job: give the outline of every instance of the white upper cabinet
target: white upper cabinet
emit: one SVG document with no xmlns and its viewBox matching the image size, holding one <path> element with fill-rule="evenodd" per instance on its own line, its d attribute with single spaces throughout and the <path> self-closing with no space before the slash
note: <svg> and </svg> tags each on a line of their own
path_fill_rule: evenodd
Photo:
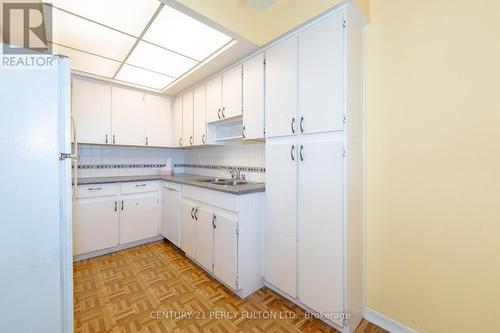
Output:
<svg viewBox="0 0 500 333">
<path fill-rule="evenodd" d="M 264 54 L 262 53 L 246 61 L 243 65 L 243 128 L 242 133 L 243 139 L 259 139 L 264 138 Z"/>
<path fill-rule="evenodd" d="M 222 74 L 222 108 L 221 113 L 222 119 L 226 119 L 241 115 L 242 111 L 242 65 L 238 65 L 227 71 Z"/>
<path fill-rule="evenodd" d="M 183 144 L 182 136 L 183 132 L 183 101 L 182 96 L 176 97 L 173 103 L 172 118 L 172 147 L 181 147 Z"/>
<path fill-rule="evenodd" d="M 112 143 L 123 145 L 145 145 L 144 132 L 145 127 L 144 106 L 144 93 L 133 90 L 125 89 L 116 87 L 112 87 L 112 127 L 113 131 L 112 136 Z"/>
<path fill-rule="evenodd" d="M 171 140 L 171 125 L 170 100 L 167 98 L 155 95 L 145 94 L 145 145 L 149 146 L 166 147 L 170 146 Z"/>
<path fill-rule="evenodd" d="M 293 36 L 266 51 L 266 75 L 265 96 L 266 124 L 266 137 L 274 137 L 292 135 L 296 133 L 298 123 L 297 119 L 297 37 Z"/>
<path fill-rule="evenodd" d="M 208 123 L 216 121 L 222 119 L 221 113 L 222 105 L 222 77 L 218 76 L 214 78 L 206 83 L 206 114 Z"/>
<path fill-rule="evenodd" d="M 298 36 L 298 95 L 299 133 L 314 133 L 343 130 L 344 102 L 344 29 L 343 25 L 344 19 L 344 13 L 340 12 L 322 20 L 316 24 L 301 32 Z"/>
<path fill-rule="evenodd" d="M 193 90 L 191 90 L 182 95 L 182 138 L 183 146 L 190 146 L 194 144 L 193 131 L 193 110 L 194 112 L 193 103 Z"/>
<path fill-rule="evenodd" d="M 194 145 L 202 145 L 207 143 L 207 138 L 206 111 L 206 89 L 204 84 L 195 88 L 194 89 Z"/>
<path fill-rule="evenodd" d="M 89 81 L 74 79 L 72 87 L 72 112 L 75 118 L 76 128 L 76 138 L 78 142 L 83 143 L 106 144 L 111 143 L 111 86 L 100 84 Z"/>
</svg>

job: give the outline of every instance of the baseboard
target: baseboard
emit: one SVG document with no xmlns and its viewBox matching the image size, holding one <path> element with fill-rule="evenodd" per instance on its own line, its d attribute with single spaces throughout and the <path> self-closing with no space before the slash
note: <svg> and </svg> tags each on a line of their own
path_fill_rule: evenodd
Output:
<svg viewBox="0 0 500 333">
<path fill-rule="evenodd" d="M 118 251 L 130 248 L 148 243 L 164 239 L 163 235 L 159 235 L 147 239 L 136 241 L 130 243 L 119 245 L 114 247 L 96 251 L 73 256 L 73 262 L 78 261 L 104 255 Z"/>
<path fill-rule="evenodd" d="M 392 333 L 419 333 L 419 332 L 400 323 L 388 317 L 373 310 L 369 308 L 365 308 L 365 313 L 364 318 L 368 321 Z"/>
</svg>

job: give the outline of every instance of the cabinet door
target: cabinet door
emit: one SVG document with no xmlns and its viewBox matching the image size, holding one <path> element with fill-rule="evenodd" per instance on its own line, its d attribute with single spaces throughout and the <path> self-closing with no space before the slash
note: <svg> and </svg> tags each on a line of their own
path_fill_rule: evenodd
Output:
<svg viewBox="0 0 500 333">
<path fill-rule="evenodd" d="M 183 125 L 182 130 L 183 146 L 189 146 L 194 144 L 193 131 L 193 125 L 194 127 L 193 118 L 193 90 L 190 90 L 182 96 L 183 103 L 182 112 Z"/>
<path fill-rule="evenodd" d="M 195 217 L 196 229 L 196 251 L 195 249 L 196 257 L 196 261 L 206 269 L 211 272 L 213 268 L 213 254 L 214 238 L 213 234 L 214 232 L 212 220 L 214 215 L 212 211 L 205 208 L 196 208 L 194 213 Z"/>
<path fill-rule="evenodd" d="M 302 146 L 302 160 L 299 156 L 298 169 L 299 178 L 298 212 L 299 216 L 298 255 L 298 296 L 302 303 L 318 312 L 331 313 L 343 311 L 343 278 L 344 274 L 343 265 L 343 209 L 344 205 L 343 194 L 344 189 L 343 184 L 343 143 L 336 141 L 324 141 L 322 142 L 304 143 L 299 145 L 299 154 Z"/>
<path fill-rule="evenodd" d="M 243 135 L 244 139 L 257 139 L 264 138 L 264 56 L 262 53 L 243 63 Z"/>
<path fill-rule="evenodd" d="M 160 215 L 160 211 L 158 194 L 154 193 L 123 199 L 121 203 L 120 220 L 120 244 L 123 244 L 156 236 L 158 235 Z"/>
<path fill-rule="evenodd" d="M 85 143 L 106 144 L 111 143 L 111 87 L 93 82 L 82 80 L 74 79 L 72 87 L 72 112 L 75 118 L 76 130 L 76 137 L 78 142 Z"/>
<path fill-rule="evenodd" d="M 180 97 L 175 98 L 173 106 L 172 117 L 172 147 L 178 147 L 182 146 L 183 142 L 182 143 L 183 120 L 182 116 L 183 110 L 183 101 L 182 96 L 178 96 Z"/>
<path fill-rule="evenodd" d="M 73 246 L 75 255 L 86 253 L 116 246 L 119 244 L 119 218 L 117 198 L 77 200 L 73 206 Z"/>
<path fill-rule="evenodd" d="M 206 108 L 207 122 L 213 122 L 221 119 L 222 89 L 222 78 L 223 77 L 219 76 L 209 81 L 206 85 Z"/>
<path fill-rule="evenodd" d="M 201 145 L 206 144 L 207 140 L 206 131 L 206 98 L 205 85 L 204 85 L 194 88 L 194 145 Z"/>
<path fill-rule="evenodd" d="M 194 212 L 195 206 L 183 200 L 182 209 L 181 225 L 180 234 L 180 247 L 186 254 L 192 258 L 195 258 L 196 238 L 196 232 L 194 216 Z"/>
<path fill-rule="evenodd" d="M 343 130 L 344 98 L 344 41 L 343 14 L 342 12 L 326 18 L 299 34 L 299 78 L 298 82 L 299 120 L 302 124 L 301 133 L 313 133 Z"/>
<path fill-rule="evenodd" d="M 174 189 L 164 188 L 162 191 L 162 225 L 161 232 L 163 236 L 171 242 L 178 247 L 180 246 L 180 231 L 181 209 L 181 197 L 180 192 Z"/>
<path fill-rule="evenodd" d="M 214 263 L 213 274 L 227 285 L 233 289 L 237 289 L 236 283 L 237 275 L 237 260 L 238 240 L 237 229 L 238 223 L 237 218 L 215 213 L 214 244 L 213 257 Z"/>
<path fill-rule="evenodd" d="M 297 145 L 280 143 L 267 143 L 266 148 L 266 201 L 267 220 L 265 238 L 265 278 L 268 282 L 277 287 L 292 297 L 296 297 L 297 249 Z"/>
<path fill-rule="evenodd" d="M 265 96 L 266 124 L 266 137 L 273 137 L 291 135 L 296 133 L 297 123 L 297 37 L 294 36 L 267 50 L 266 53 L 266 73 Z"/>
<path fill-rule="evenodd" d="M 112 87 L 112 130 L 115 144 L 126 145 L 144 145 L 144 123 L 145 119 L 144 108 L 144 93 L 131 90 L 114 87 Z"/>
<path fill-rule="evenodd" d="M 145 96 L 145 143 L 147 146 L 166 147 L 170 146 L 171 132 L 170 134 L 171 125 L 170 100 L 164 97 L 147 94 Z"/>
<path fill-rule="evenodd" d="M 233 117 L 238 116 L 242 114 L 242 65 L 238 65 L 233 68 L 223 73 L 222 86 L 222 109 L 221 114 L 224 119 Z"/>
</svg>

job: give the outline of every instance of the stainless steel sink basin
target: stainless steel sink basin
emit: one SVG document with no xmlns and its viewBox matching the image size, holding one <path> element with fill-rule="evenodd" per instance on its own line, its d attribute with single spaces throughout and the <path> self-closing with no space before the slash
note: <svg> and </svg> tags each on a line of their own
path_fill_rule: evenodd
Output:
<svg viewBox="0 0 500 333">
<path fill-rule="evenodd" d="M 247 181 L 243 180 L 220 180 L 213 183 L 215 185 L 230 186 L 234 186 L 247 184 Z"/>
<path fill-rule="evenodd" d="M 229 179 L 217 178 L 207 178 L 209 179 L 205 179 L 195 180 L 198 182 L 210 183 L 214 183 L 220 181 L 226 181 Z"/>
</svg>

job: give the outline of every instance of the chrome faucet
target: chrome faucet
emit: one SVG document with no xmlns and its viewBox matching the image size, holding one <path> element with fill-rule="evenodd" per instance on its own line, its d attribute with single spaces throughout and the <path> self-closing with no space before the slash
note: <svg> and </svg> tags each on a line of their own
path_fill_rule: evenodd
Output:
<svg viewBox="0 0 500 333">
<path fill-rule="evenodd" d="M 231 179 L 238 180 L 245 180 L 245 178 L 246 178 L 244 174 L 242 174 L 240 170 L 236 168 L 230 167 L 227 169 L 231 176 Z"/>
</svg>

